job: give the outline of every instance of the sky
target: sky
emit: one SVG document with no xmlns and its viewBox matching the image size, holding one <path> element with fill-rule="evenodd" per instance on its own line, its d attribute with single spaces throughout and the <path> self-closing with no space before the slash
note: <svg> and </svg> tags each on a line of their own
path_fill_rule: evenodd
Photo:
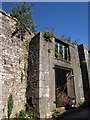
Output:
<svg viewBox="0 0 90 120">
<path fill-rule="evenodd" d="M 82 43 L 88 46 L 88 2 L 35 2 L 35 4 L 32 9 L 33 9 L 33 17 L 35 21 L 35 24 L 38 25 L 37 30 L 37 32 L 44 31 L 47 29 L 45 28 L 53 28 L 56 36 L 60 38 L 61 38 L 64 33 L 66 38 L 70 36 L 71 37 L 71 41 L 73 41 L 77 40 L 78 42 L 78 44 L 82 44 Z M 11 6 L 15 3 L 9 2 L 2 2 L 2 9 L 7 12 L 10 13 L 11 13 Z M 29 5 L 29 2 L 28 3 Z"/>
</svg>

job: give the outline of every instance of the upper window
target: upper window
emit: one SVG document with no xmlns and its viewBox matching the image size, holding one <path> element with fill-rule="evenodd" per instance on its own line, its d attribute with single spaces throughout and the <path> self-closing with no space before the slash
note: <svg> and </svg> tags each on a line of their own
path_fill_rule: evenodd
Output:
<svg viewBox="0 0 90 120">
<path fill-rule="evenodd" d="M 57 40 L 55 40 L 55 56 L 56 58 L 65 60 L 70 61 L 70 54 L 69 49 L 69 45 L 63 43 Z"/>
</svg>

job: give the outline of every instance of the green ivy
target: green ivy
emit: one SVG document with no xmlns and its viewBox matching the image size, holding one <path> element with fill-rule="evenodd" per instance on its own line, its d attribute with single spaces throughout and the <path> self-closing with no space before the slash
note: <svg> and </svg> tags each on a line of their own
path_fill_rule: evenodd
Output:
<svg viewBox="0 0 90 120">
<path fill-rule="evenodd" d="M 12 94 L 10 94 L 7 102 L 7 107 L 8 111 L 7 109 L 8 118 L 9 120 L 11 113 L 12 115 L 13 103 L 13 98 Z"/>
<path fill-rule="evenodd" d="M 25 110 L 21 110 L 19 113 L 18 117 L 21 118 L 25 118 L 26 117 L 26 113 Z"/>
<path fill-rule="evenodd" d="M 25 43 L 26 49 L 29 50 L 29 40 L 27 39 L 26 38 Z"/>
<path fill-rule="evenodd" d="M 34 115 L 33 112 L 29 112 L 29 116 L 27 116 L 31 119 L 33 119 Z"/>
</svg>

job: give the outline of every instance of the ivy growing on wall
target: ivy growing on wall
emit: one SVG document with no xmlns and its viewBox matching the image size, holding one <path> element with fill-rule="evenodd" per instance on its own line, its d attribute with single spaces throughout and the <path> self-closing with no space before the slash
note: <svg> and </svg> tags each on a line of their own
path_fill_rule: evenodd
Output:
<svg viewBox="0 0 90 120">
<path fill-rule="evenodd" d="M 19 119 L 20 120 L 24 119 L 26 116 L 26 111 L 25 110 L 21 110 L 19 113 L 18 117 Z"/>
<path fill-rule="evenodd" d="M 10 94 L 7 102 L 7 112 L 8 118 L 9 120 L 11 113 L 12 115 L 13 103 L 13 98 L 12 94 Z"/>
<path fill-rule="evenodd" d="M 27 39 L 26 38 L 25 43 L 26 49 L 29 50 L 29 40 Z"/>
</svg>

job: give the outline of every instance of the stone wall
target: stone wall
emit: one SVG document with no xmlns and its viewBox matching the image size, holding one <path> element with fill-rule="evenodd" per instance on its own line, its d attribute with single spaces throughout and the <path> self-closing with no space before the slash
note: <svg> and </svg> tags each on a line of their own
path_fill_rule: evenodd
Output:
<svg viewBox="0 0 90 120">
<path fill-rule="evenodd" d="M 50 41 L 45 39 L 44 35 L 45 34 L 41 32 L 35 36 L 30 43 L 30 47 L 29 52 L 30 50 L 29 62 L 29 66 L 30 70 L 29 71 L 29 78 L 28 80 L 32 82 L 30 82 L 31 90 L 29 86 L 28 88 L 28 92 L 30 96 L 28 97 L 32 97 L 32 102 L 35 106 L 37 111 L 36 112 L 38 113 L 38 117 L 43 118 L 49 118 L 52 116 L 52 112 L 56 107 L 55 100 L 56 102 L 56 87 L 55 70 L 55 66 L 56 66 L 68 69 L 68 70 L 72 70 L 73 72 L 74 77 L 70 83 L 68 83 L 68 95 L 70 94 L 74 95 L 74 91 L 75 92 L 76 102 L 77 104 L 84 99 L 83 92 L 83 88 L 81 71 L 80 66 L 79 58 L 78 49 L 76 45 L 74 46 L 67 43 L 64 44 L 67 44 L 69 47 L 70 53 L 70 57 L 71 61 L 69 61 L 58 59 L 55 58 L 55 46 L 54 42 L 55 38 L 54 40 L 53 38 L 51 43 Z M 73 86 L 69 88 L 70 85 L 73 85 L 74 83 L 74 89 Z M 33 69 L 30 68 L 32 66 L 33 64 Z M 70 91 L 72 88 L 72 92 Z M 36 41 L 36 45 L 35 43 Z M 62 77 L 61 75 L 60 77 Z M 35 86 L 34 84 L 35 82 Z M 37 103 L 36 101 L 37 99 Z M 60 39 L 59 40 L 60 42 Z M 36 59 L 38 60 L 35 60 Z"/>
<path fill-rule="evenodd" d="M 80 101 L 81 103 L 84 99 L 84 95 L 83 88 L 82 76 L 81 71 L 79 58 L 78 49 L 77 45 L 73 45 L 75 46 L 71 48 L 70 46 L 71 61 L 73 71 L 74 77 L 74 83 L 75 91 L 76 103 L 77 105 Z"/>
<path fill-rule="evenodd" d="M 14 95 L 13 96 L 14 104 L 12 113 L 11 117 L 16 116 L 14 115 L 22 109 L 25 109 L 26 100 L 25 96 L 26 90 L 26 86 L 27 80 L 26 82 L 27 72 L 27 61 L 28 53 L 26 47 L 27 47 L 25 41 L 26 40 L 28 39 L 28 43 L 33 35 L 33 33 L 30 37 L 30 35 L 26 35 L 29 36 L 24 38 L 26 38 L 23 42 L 18 36 L 18 34 L 16 34 L 13 36 L 12 37 L 12 33 L 14 33 L 16 28 L 15 23 L 16 23 L 16 19 L 11 17 L 11 16 L 4 12 L 5 11 L 0 10 L 0 117 L 6 117 L 7 115 L 7 101 L 10 94 Z"/>
<path fill-rule="evenodd" d="M 84 89 L 84 96 L 86 100 L 90 99 L 88 98 L 89 84 L 90 78 L 90 74 L 89 70 L 90 72 L 89 65 L 90 67 L 89 58 L 88 48 L 82 44 L 78 46 L 79 55 L 80 61 L 80 65 L 82 73 L 82 77 Z"/>
<path fill-rule="evenodd" d="M 39 54 L 40 52 L 39 57 L 39 108 L 40 118 L 47 118 L 51 117 L 52 112 L 55 108 L 56 107 L 54 102 L 55 100 L 55 82 L 54 77 L 55 79 L 55 73 L 53 67 L 54 69 L 54 39 L 52 39 L 52 42 L 45 40 L 44 35 L 41 31 L 40 36 L 40 50 Z"/>
<path fill-rule="evenodd" d="M 28 65 L 27 80 L 27 93 L 26 91 L 27 95 L 26 93 L 27 99 L 27 111 L 28 111 L 32 110 L 30 111 L 34 112 L 34 116 L 40 117 L 39 116 L 39 40 L 40 38 L 38 33 L 30 42 L 29 46 L 29 50 Z"/>
</svg>

